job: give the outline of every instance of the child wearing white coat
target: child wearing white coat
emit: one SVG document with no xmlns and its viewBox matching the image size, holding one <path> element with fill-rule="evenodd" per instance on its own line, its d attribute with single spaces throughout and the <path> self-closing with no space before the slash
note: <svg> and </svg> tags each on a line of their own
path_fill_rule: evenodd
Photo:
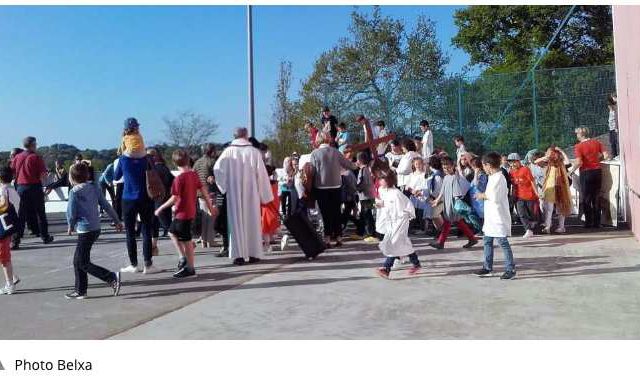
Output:
<svg viewBox="0 0 640 378">
<path fill-rule="evenodd" d="M 508 197 L 508 193 L 506 180 L 500 169 L 501 157 L 498 153 L 493 152 L 486 155 L 482 158 L 483 168 L 490 175 L 485 192 L 476 194 L 476 199 L 484 201 L 484 207 L 485 221 L 482 230 L 484 234 L 484 259 L 483 268 L 475 273 L 480 277 L 488 277 L 493 276 L 493 256 L 494 248 L 493 243 L 495 239 L 503 250 L 505 262 L 505 273 L 499 278 L 507 280 L 514 279 L 516 275 L 516 269 L 511 248 L 507 238 L 511 235 L 511 216 Z"/>
<path fill-rule="evenodd" d="M 422 267 L 416 254 L 408 234 L 410 222 L 415 216 L 415 209 L 411 202 L 400 190 L 395 187 L 397 180 L 395 173 L 390 172 L 382 172 L 379 177 L 380 189 L 379 188 L 380 199 L 376 201 L 377 212 L 376 229 L 378 233 L 384 234 L 384 239 L 379 243 L 379 248 L 386 257 L 383 266 L 376 269 L 376 273 L 382 278 L 389 279 L 391 269 L 396 259 L 404 256 L 408 256 L 413 266 L 408 271 L 408 275 L 416 275 Z"/>
</svg>

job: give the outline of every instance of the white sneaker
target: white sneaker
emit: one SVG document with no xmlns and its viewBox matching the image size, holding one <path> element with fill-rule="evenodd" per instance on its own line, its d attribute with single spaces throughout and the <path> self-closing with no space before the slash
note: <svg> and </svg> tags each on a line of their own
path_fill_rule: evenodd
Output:
<svg viewBox="0 0 640 378">
<path fill-rule="evenodd" d="M 566 229 L 564 228 L 557 228 L 556 230 L 555 228 L 555 233 L 561 234 L 565 234 L 566 233 Z"/>
<path fill-rule="evenodd" d="M 526 230 L 525 234 L 523 235 L 523 239 L 527 239 L 533 237 L 534 235 L 533 231 L 531 230 Z"/>
<path fill-rule="evenodd" d="M 281 243 L 281 251 L 285 251 L 283 250 L 287 247 L 289 239 L 289 235 L 285 234 L 282 238 Z"/>
<path fill-rule="evenodd" d="M 264 253 L 267 254 L 272 254 L 273 252 L 272 246 L 270 245 L 269 245 L 265 248 Z"/>
<path fill-rule="evenodd" d="M 145 266 L 143 272 L 143 274 L 153 274 L 158 273 L 161 271 L 153 265 L 149 265 L 151 266 Z"/>
<path fill-rule="evenodd" d="M 0 289 L 0 295 L 10 295 L 14 294 L 15 290 L 15 286 L 10 284 L 6 284 L 3 288 Z"/>
<path fill-rule="evenodd" d="M 131 265 L 128 266 L 120 269 L 120 272 L 125 273 L 136 273 L 141 272 L 141 269 L 139 267 Z"/>
</svg>

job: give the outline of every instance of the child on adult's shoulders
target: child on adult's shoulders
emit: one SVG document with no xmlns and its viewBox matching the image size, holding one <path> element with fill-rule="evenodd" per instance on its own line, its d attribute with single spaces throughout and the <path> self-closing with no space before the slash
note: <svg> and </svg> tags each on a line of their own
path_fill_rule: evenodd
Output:
<svg viewBox="0 0 640 378">
<path fill-rule="evenodd" d="M 125 156 L 132 158 L 142 158 L 146 156 L 146 151 L 143 138 L 139 131 L 139 124 L 136 118 L 129 118 L 125 120 L 125 122 L 121 146 L 122 154 Z"/>
</svg>

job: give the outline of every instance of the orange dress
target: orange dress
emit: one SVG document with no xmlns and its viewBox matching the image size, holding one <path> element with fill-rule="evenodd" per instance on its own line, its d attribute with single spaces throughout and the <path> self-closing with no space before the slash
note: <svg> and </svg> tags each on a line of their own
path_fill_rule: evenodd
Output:
<svg viewBox="0 0 640 378">
<path fill-rule="evenodd" d="M 279 214 L 280 202 L 278 194 L 278 189 L 277 182 L 271 182 L 271 186 L 273 194 L 274 200 L 266 204 L 262 204 L 261 207 L 262 235 L 270 235 L 274 234 L 279 230 L 280 226 L 280 219 Z"/>
</svg>

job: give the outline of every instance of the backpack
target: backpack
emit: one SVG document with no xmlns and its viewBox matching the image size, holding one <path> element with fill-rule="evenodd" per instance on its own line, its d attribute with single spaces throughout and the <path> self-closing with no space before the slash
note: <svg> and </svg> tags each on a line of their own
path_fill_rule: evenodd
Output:
<svg viewBox="0 0 640 378">
<path fill-rule="evenodd" d="M 154 201 L 160 201 L 166 198 L 167 191 L 163 183 L 159 173 L 155 168 L 152 162 L 147 158 L 147 168 L 145 172 L 146 182 L 146 188 L 148 196 Z"/>
<path fill-rule="evenodd" d="M 19 220 L 18 215 L 13 205 L 9 200 L 9 196 L 7 192 L 5 197 L 7 204 L 0 209 L 0 240 L 10 236 L 18 231 Z"/>
</svg>

